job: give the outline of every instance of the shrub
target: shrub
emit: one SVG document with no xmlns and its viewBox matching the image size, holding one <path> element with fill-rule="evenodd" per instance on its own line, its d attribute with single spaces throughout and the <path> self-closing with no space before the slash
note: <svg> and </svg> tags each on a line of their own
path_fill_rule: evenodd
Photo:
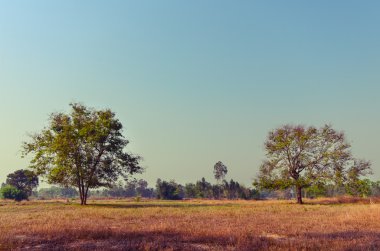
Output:
<svg viewBox="0 0 380 251">
<path fill-rule="evenodd" d="M 19 201 L 26 200 L 28 197 L 27 193 L 14 187 L 15 186 L 7 185 L 0 189 L 0 191 L 1 197 L 7 199 L 14 199 L 15 201 Z"/>
</svg>

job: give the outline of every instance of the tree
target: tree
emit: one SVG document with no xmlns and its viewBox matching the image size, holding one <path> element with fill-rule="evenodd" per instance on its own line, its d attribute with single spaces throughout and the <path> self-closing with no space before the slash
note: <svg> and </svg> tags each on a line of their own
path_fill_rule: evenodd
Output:
<svg viewBox="0 0 380 251">
<path fill-rule="evenodd" d="M 215 179 L 219 182 L 221 180 L 223 180 L 228 171 L 226 166 L 220 161 L 218 161 L 214 166 L 214 175 Z"/>
<path fill-rule="evenodd" d="M 321 128 L 298 126 L 285 125 L 269 133 L 268 137 L 265 143 L 265 147 L 267 158 L 260 167 L 259 174 L 254 184 L 262 188 L 283 189 L 291 187 L 295 187 L 297 196 L 297 202 L 302 205 L 302 189 L 318 183 L 318 182 L 339 184 L 346 181 L 348 174 L 358 177 L 371 173 L 370 162 L 353 158 L 350 149 L 351 145 L 346 142 L 344 134 L 336 131 L 327 125 Z"/>
<path fill-rule="evenodd" d="M 346 185 L 346 192 L 351 195 L 356 196 L 367 197 L 371 195 L 372 189 L 372 182 L 368 179 L 353 179 L 355 180 L 350 180 Z"/>
<path fill-rule="evenodd" d="M 39 183 L 39 181 L 38 177 L 33 171 L 20 169 L 22 170 L 20 170 L 15 171 L 15 172 L 8 175 L 6 180 L 6 184 L 10 185 L 25 193 L 29 197 L 32 193 L 33 189 L 37 187 Z"/>
<path fill-rule="evenodd" d="M 156 188 L 157 198 L 160 199 L 175 200 L 179 200 L 183 199 L 184 195 L 184 189 L 182 185 L 178 184 L 173 180 L 169 182 L 165 181 L 161 181 L 161 179 L 158 179 L 156 184 Z"/>
<path fill-rule="evenodd" d="M 224 181 L 224 183 L 223 185 L 225 194 L 228 199 L 234 199 L 242 197 L 240 195 L 242 191 L 242 190 L 239 183 L 234 181 L 235 180 L 231 179 L 230 182 Z"/>
<path fill-rule="evenodd" d="M 137 195 L 143 197 L 148 198 L 152 198 L 154 194 L 154 190 L 153 189 L 148 187 L 148 182 L 142 179 L 141 179 L 137 181 L 136 191 Z"/>
<path fill-rule="evenodd" d="M 371 184 L 371 190 L 370 194 L 373 196 L 380 196 L 380 181 L 372 181 Z"/>
<path fill-rule="evenodd" d="M 28 196 L 26 192 L 19 189 L 11 185 L 6 185 L 2 187 L 0 191 L 1 197 L 5 198 L 6 199 L 12 199 L 16 201 L 20 201 L 25 200 L 29 197 Z"/>
<path fill-rule="evenodd" d="M 185 197 L 188 198 L 196 198 L 197 196 L 197 190 L 195 184 L 191 183 L 187 183 L 187 185 L 186 183 L 184 187 Z"/>
<path fill-rule="evenodd" d="M 196 189 L 197 197 L 200 198 L 212 198 L 213 196 L 213 192 L 211 183 L 207 182 L 204 177 L 199 181 L 197 181 L 195 185 Z"/>
<path fill-rule="evenodd" d="M 78 188 L 81 202 L 81 205 L 86 205 L 88 194 L 90 188 L 106 187 L 110 187 L 121 177 L 126 178 L 130 175 L 136 173 L 141 173 L 142 169 L 139 165 L 140 157 L 123 152 L 129 141 L 124 138 L 122 134 L 122 125 L 120 121 L 115 118 L 115 114 L 109 109 L 101 110 L 96 110 L 77 103 L 71 104 L 71 110 L 70 114 L 60 113 L 51 114 L 48 126 L 39 133 L 31 135 L 31 141 L 23 143 L 23 155 L 32 154 L 33 156 L 30 167 L 38 174 L 47 178 L 48 183 L 76 187 Z"/>
</svg>

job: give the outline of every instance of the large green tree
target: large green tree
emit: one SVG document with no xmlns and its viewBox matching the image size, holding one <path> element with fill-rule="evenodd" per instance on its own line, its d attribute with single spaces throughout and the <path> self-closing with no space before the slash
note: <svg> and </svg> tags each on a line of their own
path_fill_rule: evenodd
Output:
<svg viewBox="0 0 380 251">
<path fill-rule="evenodd" d="M 125 148 L 129 142 L 122 134 L 122 130 L 123 126 L 119 120 L 115 118 L 115 114 L 110 109 L 96 110 L 77 103 L 71 104 L 71 113 L 54 113 L 50 117 L 48 126 L 39 133 L 31 135 L 31 141 L 23 143 L 23 155 L 32 154 L 33 156 L 30 167 L 35 170 L 37 174 L 41 175 L 47 178 L 48 183 L 57 184 L 64 186 L 74 186 L 78 188 L 82 205 L 86 205 L 89 189 L 91 188 L 106 187 L 111 187 L 120 177 L 127 178 L 129 175 L 142 172 L 143 168 L 139 165 L 140 157 L 124 152 Z"/>
<path fill-rule="evenodd" d="M 298 203 L 302 204 L 302 189 L 314 185 L 321 183 L 328 184 L 328 183 L 343 184 L 351 174 L 357 177 L 368 175 L 371 171 L 371 165 L 369 161 L 355 159 L 350 151 L 351 145 L 346 141 L 344 133 L 335 131 L 331 126 L 327 125 L 320 128 L 300 126 L 285 125 L 270 132 L 265 143 L 265 147 L 267 159 L 262 164 L 257 178 L 255 181 L 255 185 L 261 188 L 272 189 L 285 189 L 291 187 L 295 187 Z"/>
</svg>

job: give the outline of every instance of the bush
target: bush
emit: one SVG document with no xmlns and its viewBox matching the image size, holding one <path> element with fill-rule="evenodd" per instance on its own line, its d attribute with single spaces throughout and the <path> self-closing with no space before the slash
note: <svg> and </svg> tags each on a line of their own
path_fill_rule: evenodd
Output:
<svg viewBox="0 0 380 251">
<path fill-rule="evenodd" d="M 27 193 L 16 188 L 10 185 L 7 185 L 0 189 L 0 191 L 1 197 L 7 199 L 14 199 L 15 201 L 19 201 L 26 200 L 28 197 Z"/>
</svg>

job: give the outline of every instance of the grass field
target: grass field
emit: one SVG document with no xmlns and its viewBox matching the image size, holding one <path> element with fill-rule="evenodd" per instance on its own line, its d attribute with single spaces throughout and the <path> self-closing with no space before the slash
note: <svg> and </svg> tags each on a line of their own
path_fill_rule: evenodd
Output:
<svg viewBox="0 0 380 251">
<path fill-rule="evenodd" d="M 355 203 L 342 203 L 336 199 L 305 201 L 309 204 L 298 205 L 291 201 L 223 201 L 199 200 L 171 202 L 167 201 L 146 201 L 136 202 L 124 200 L 105 200 L 89 201 L 90 205 L 81 208 L 76 202 L 56 201 L 33 201 L 18 203 L 0 200 L 0 250 L 7 250 L 155 250 L 318 250 L 322 249 L 337 250 L 380 250 L 380 204 L 371 203 L 367 200 L 349 201 Z"/>
</svg>

